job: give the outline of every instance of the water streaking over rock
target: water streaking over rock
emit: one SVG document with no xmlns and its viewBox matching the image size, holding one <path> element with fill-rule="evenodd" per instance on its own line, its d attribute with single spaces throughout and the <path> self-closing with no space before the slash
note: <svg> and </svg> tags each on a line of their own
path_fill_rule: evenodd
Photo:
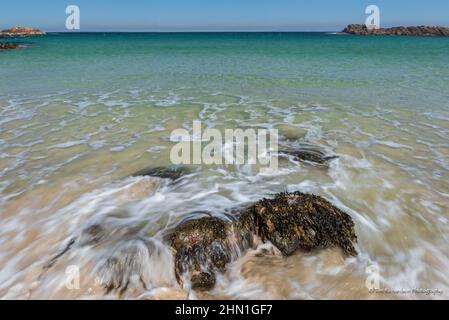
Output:
<svg viewBox="0 0 449 320">
<path fill-rule="evenodd" d="M 2 42 L 0 42 L 0 50 L 15 49 L 20 47 L 20 44 L 18 43 Z"/>
</svg>

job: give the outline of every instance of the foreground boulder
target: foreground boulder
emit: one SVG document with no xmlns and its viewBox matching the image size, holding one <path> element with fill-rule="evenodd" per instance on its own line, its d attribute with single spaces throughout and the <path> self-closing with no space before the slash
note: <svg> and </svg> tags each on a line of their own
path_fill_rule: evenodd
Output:
<svg viewBox="0 0 449 320">
<path fill-rule="evenodd" d="M 190 220 L 180 223 L 169 237 L 170 245 L 175 251 L 175 274 L 179 283 L 183 284 L 185 279 L 190 280 L 192 290 L 211 290 L 215 284 L 215 273 L 225 271 L 227 265 L 241 255 L 244 250 L 254 246 L 253 236 L 259 237 L 263 241 L 270 241 L 283 255 L 288 256 L 299 250 L 308 252 L 315 249 L 322 249 L 334 247 L 340 247 L 346 255 L 358 255 L 354 245 L 357 240 L 354 222 L 350 216 L 334 206 L 322 197 L 298 192 L 278 194 L 274 199 L 264 199 L 248 207 L 238 211 L 238 219 L 231 221 L 223 220 L 217 217 L 207 217 Z"/>
<path fill-rule="evenodd" d="M 353 243 L 357 241 L 354 222 L 349 215 L 334 206 L 322 197 L 299 192 L 278 194 L 274 199 L 263 199 L 245 210 L 239 220 L 265 241 L 269 241 L 281 251 L 283 255 L 289 256 L 299 249 L 306 251 L 336 247 L 340 247 L 346 255 L 358 255 Z"/>
<path fill-rule="evenodd" d="M 16 26 L 18 27 L 13 27 L 13 28 L 0 31 L 0 38 L 18 38 L 34 36 L 39 36 L 47 34 L 39 29 L 23 27 Z"/>
<path fill-rule="evenodd" d="M 368 29 L 366 25 L 360 24 L 350 24 L 342 31 L 343 33 L 359 35 L 387 35 L 410 36 L 449 36 L 449 28 L 445 27 L 437 26 L 413 26 L 405 27 L 403 26 L 390 28 Z"/>
</svg>

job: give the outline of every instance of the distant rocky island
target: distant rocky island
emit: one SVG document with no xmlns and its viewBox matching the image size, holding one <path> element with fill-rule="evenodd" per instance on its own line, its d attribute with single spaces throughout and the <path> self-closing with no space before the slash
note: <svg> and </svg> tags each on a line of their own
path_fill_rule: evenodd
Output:
<svg viewBox="0 0 449 320">
<path fill-rule="evenodd" d="M 21 27 L 13 27 L 13 28 L 0 31 L 0 39 L 5 39 L 21 38 L 46 35 L 46 33 L 38 29 L 33 28 Z M 0 50 L 5 50 L 19 48 L 27 44 L 21 42 L 0 42 Z"/>
<path fill-rule="evenodd" d="M 408 36 L 449 36 L 449 28 L 445 27 L 437 26 L 410 26 L 406 27 L 404 26 L 388 28 L 372 29 L 367 29 L 366 25 L 358 24 L 349 24 L 342 32 L 342 33 L 358 35 L 385 35 Z"/>
<path fill-rule="evenodd" d="M 46 33 L 38 29 L 25 27 L 21 27 L 17 26 L 18 27 L 13 27 L 13 28 L 0 31 L 0 38 L 20 38 L 34 36 L 41 36 L 46 34 Z"/>
</svg>

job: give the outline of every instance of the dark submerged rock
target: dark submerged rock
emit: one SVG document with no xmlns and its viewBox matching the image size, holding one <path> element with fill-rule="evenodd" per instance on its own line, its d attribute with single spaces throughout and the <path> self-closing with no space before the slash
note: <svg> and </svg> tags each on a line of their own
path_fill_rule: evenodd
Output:
<svg viewBox="0 0 449 320">
<path fill-rule="evenodd" d="M 148 176 L 161 178 L 166 179 L 177 180 L 183 176 L 187 174 L 192 173 L 191 172 L 188 168 L 180 166 L 169 166 L 167 167 L 151 167 L 143 169 L 137 172 L 132 175 L 133 177 L 144 176 Z"/>
<path fill-rule="evenodd" d="M 20 38 L 34 36 L 41 36 L 47 34 L 39 29 L 24 27 L 17 26 L 12 28 L 0 31 L 0 38 Z"/>
<path fill-rule="evenodd" d="M 327 165 L 330 161 L 338 158 L 338 156 L 328 156 L 323 152 L 317 149 L 313 148 L 301 148 L 297 150 L 282 150 L 278 152 L 282 156 L 288 156 L 293 157 L 293 159 L 297 161 L 306 162 L 319 165 Z"/>
<path fill-rule="evenodd" d="M 298 192 L 278 194 L 274 199 L 264 199 L 244 210 L 240 218 L 242 223 L 265 241 L 269 240 L 286 256 L 293 254 L 296 250 L 301 249 L 307 251 L 338 246 L 348 255 L 358 255 L 353 243 L 357 241 L 354 222 L 350 216 L 334 206 L 322 197 Z"/>
<path fill-rule="evenodd" d="M 170 244 L 175 251 L 175 274 L 178 282 L 183 284 L 183 275 L 187 275 L 191 282 L 192 289 L 197 290 L 210 290 L 215 284 L 215 273 L 225 271 L 226 265 L 235 259 L 248 241 L 242 241 L 241 237 L 244 232 L 234 232 L 234 221 L 228 221 L 215 217 L 205 217 L 203 218 L 188 220 L 178 225 L 169 237 Z"/>
</svg>

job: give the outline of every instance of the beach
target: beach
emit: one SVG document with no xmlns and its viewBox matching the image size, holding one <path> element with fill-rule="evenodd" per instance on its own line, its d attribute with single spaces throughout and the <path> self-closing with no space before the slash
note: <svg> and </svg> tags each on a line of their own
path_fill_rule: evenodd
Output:
<svg viewBox="0 0 449 320">
<path fill-rule="evenodd" d="M 262 33 L 52 33 L 33 39 L 27 47 L 0 53 L 0 267 L 0 297 L 17 299 L 124 298 L 153 299 L 355 299 L 390 298 L 394 299 L 449 298 L 449 97 L 449 42 L 448 38 L 393 37 L 381 36 L 371 37 L 322 33 Z M 208 215 L 222 218 L 227 210 L 244 206 L 284 191 L 298 191 L 319 195 L 350 215 L 355 222 L 358 256 L 345 257 L 338 248 L 296 253 L 284 258 L 276 248 L 266 243 L 244 252 L 219 275 L 214 290 L 198 293 L 181 288 L 174 275 L 173 258 L 161 232 L 186 217 Z M 147 167 L 165 167 L 170 165 L 171 131 L 181 128 L 191 130 L 193 121 L 200 120 L 206 129 L 278 129 L 280 146 L 287 148 L 311 146 L 335 158 L 323 167 L 285 157 L 274 172 L 262 173 L 257 165 L 191 165 L 188 173 L 176 181 L 132 174 Z M 148 257 L 144 287 L 132 286 L 123 293 L 105 292 L 99 283 L 98 267 L 127 241 L 127 230 L 137 227 L 139 237 L 154 244 L 157 253 Z M 95 223 L 113 224 L 117 239 L 99 246 L 74 246 L 46 273 L 44 266 L 87 227 Z M 373 293 L 365 286 L 370 266 L 379 267 L 381 288 L 395 291 L 419 289 L 440 290 L 435 294 L 417 291 L 406 293 Z M 80 288 L 68 289 L 66 283 L 68 266 L 78 266 L 80 271 Z"/>
</svg>

